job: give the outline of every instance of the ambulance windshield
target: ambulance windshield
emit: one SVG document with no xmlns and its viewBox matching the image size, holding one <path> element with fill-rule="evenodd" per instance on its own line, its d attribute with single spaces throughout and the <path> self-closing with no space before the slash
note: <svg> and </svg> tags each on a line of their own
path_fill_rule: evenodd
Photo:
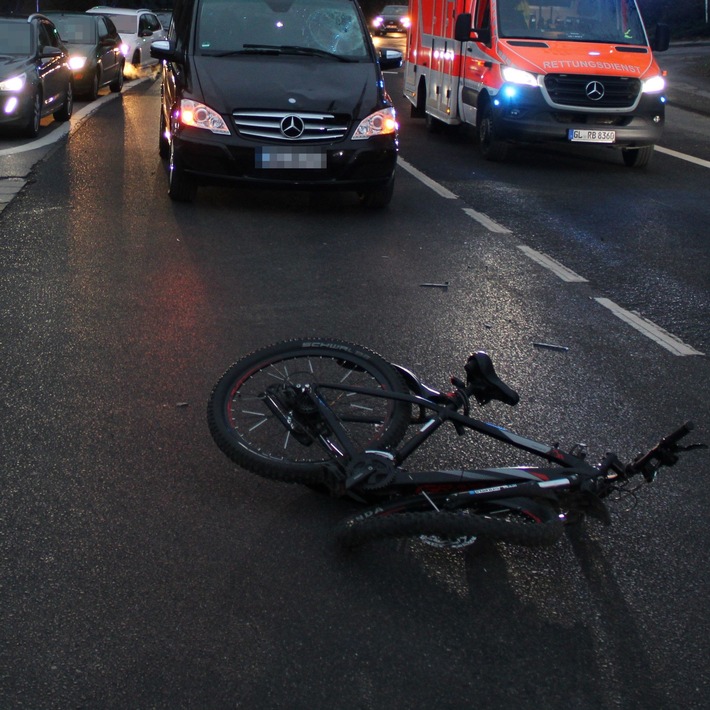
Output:
<svg viewBox="0 0 710 710">
<path fill-rule="evenodd" d="M 499 35 L 504 38 L 530 38 L 548 40 L 564 40 L 622 44 L 647 45 L 647 38 L 634 0 L 532 0 L 497 0 Z"/>
</svg>

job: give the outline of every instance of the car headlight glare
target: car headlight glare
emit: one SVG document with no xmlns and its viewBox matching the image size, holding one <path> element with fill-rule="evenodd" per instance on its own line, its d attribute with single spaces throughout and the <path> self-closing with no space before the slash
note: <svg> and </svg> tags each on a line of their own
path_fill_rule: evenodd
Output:
<svg viewBox="0 0 710 710">
<path fill-rule="evenodd" d="M 73 71 L 77 71 L 83 69 L 86 64 L 87 60 L 85 56 L 78 55 L 70 56 L 69 62 L 69 66 Z"/>
<path fill-rule="evenodd" d="M 121 53 L 126 57 L 127 57 L 130 49 L 128 45 L 125 43 L 121 43 L 120 48 Z"/>
<path fill-rule="evenodd" d="M 0 91 L 19 92 L 23 89 L 26 83 L 27 77 L 26 73 L 11 77 L 1 82 L 0 83 Z"/>
<path fill-rule="evenodd" d="M 401 23 L 403 27 L 408 28 L 410 27 L 411 23 L 411 21 L 409 17 L 405 16 L 401 18 Z"/>
<path fill-rule="evenodd" d="M 398 126 L 394 108 L 385 108 L 370 115 L 361 121 L 354 133 L 352 140 L 367 139 L 374 136 L 392 134 L 396 133 Z"/>
<path fill-rule="evenodd" d="M 380 16 L 378 16 L 374 18 L 373 23 L 373 27 L 377 27 L 381 26 L 383 22 L 383 18 Z"/>
<path fill-rule="evenodd" d="M 204 104 L 190 100 L 182 99 L 180 106 L 180 122 L 184 125 L 208 130 L 217 134 L 230 135 L 230 131 L 221 115 Z"/>
<path fill-rule="evenodd" d="M 664 77 L 660 75 L 657 75 L 643 81 L 643 93 L 659 93 L 665 89 L 665 81 Z"/>
<path fill-rule="evenodd" d="M 538 86 L 538 81 L 536 76 L 532 73 L 508 66 L 504 66 L 502 69 L 502 75 L 504 80 L 511 83 L 536 87 Z"/>
</svg>

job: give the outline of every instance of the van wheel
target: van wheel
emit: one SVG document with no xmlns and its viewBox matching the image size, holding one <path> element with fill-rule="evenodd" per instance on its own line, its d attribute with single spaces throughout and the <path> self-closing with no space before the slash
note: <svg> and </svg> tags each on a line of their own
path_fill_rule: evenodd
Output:
<svg viewBox="0 0 710 710">
<path fill-rule="evenodd" d="M 195 199 L 197 191 L 197 184 L 194 179 L 185 172 L 179 155 L 175 149 L 175 140 L 170 142 L 169 161 L 169 188 L 168 192 L 169 196 L 173 201 L 180 202 L 191 202 Z"/>
<path fill-rule="evenodd" d="M 654 145 L 649 145 L 636 148 L 622 148 L 622 157 L 625 165 L 629 167 L 640 168 L 645 167 L 649 164 L 654 152 Z"/>
<path fill-rule="evenodd" d="M 359 193 L 360 203 L 364 208 L 371 209 L 381 209 L 389 205 L 393 196 L 394 184 L 394 174 L 385 186 L 371 190 L 366 191 Z"/>
<path fill-rule="evenodd" d="M 485 105 L 481 110 L 481 114 L 478 124 L 478 132 L 480 152 L 485 159 L 491 161 L 503 161 L 507 157 L 509 150 L 509 144 L 497 138 L 496 133 L 496 127 L 491 110 L 490 105 Z"/>
</svg>

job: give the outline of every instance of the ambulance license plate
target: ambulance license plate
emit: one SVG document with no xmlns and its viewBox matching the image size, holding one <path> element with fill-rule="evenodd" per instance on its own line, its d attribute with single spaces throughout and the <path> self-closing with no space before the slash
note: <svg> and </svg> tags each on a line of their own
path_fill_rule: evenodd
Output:
<svg viewBox="0 0 710 710">
<path fill-rule="evenodd" d="M 595 130 L 588 129 L 590 130 L 568 129 L 568 139 L 573 142 L 602 143 L 615 143 L 615 131 Z"/>
</svg>

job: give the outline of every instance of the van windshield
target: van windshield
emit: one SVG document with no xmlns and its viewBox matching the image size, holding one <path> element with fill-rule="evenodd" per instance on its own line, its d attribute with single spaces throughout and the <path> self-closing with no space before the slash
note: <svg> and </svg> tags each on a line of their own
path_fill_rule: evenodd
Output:
<svg viewBox="0 0 710 710">
<path fill-rule="evenodd" d="M 634 0 L 532 0 L 497 0 L 499 36 L 506 38 L 529 38 L 553 40 L 570 40 L 619 44 L 647 45 L 647 40 L 641 19 Z"/>
<path fill-rule="evenodd" d="M 356 60 L 369 58 L 365 30 L 351 0 L 237 0 L 202 0 L 196 30 L 196 52 L 203 55 L 254 54 L 276 54 L 284 52 L 306 54 L 321 57 L 333 56 Z"/>
</svg>

